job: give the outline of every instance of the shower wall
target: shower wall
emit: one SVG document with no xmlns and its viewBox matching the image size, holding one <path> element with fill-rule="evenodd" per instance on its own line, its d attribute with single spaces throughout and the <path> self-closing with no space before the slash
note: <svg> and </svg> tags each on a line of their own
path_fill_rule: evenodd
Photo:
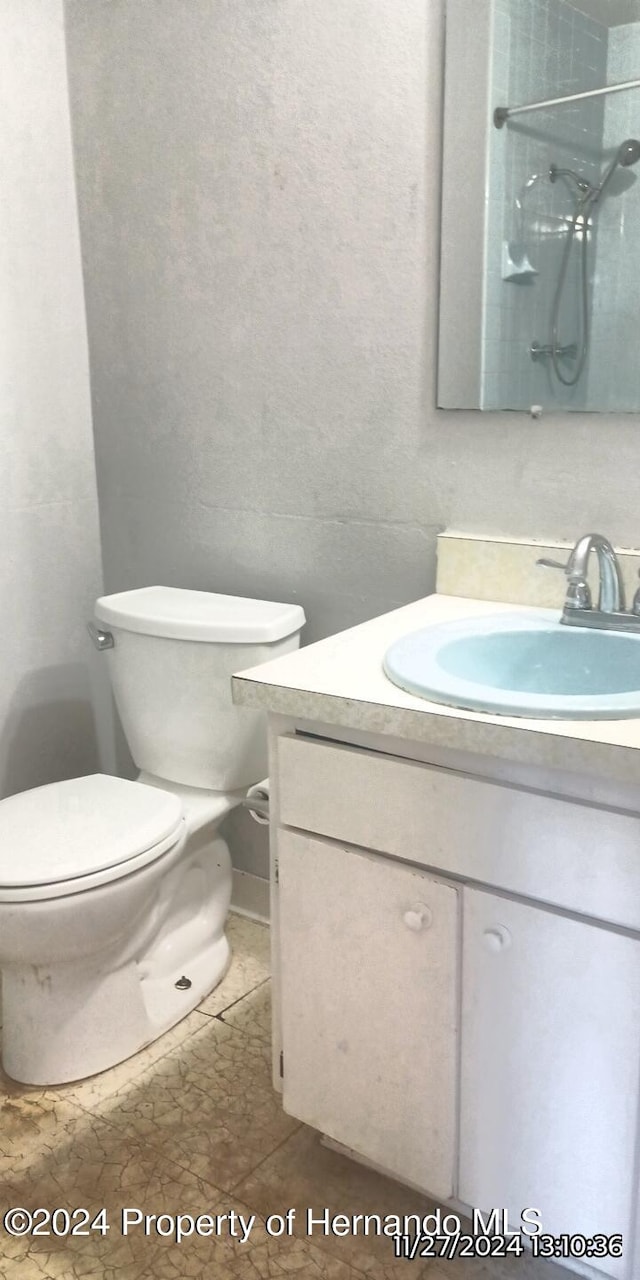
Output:
<svg viewBox="0 0 640 1280">
<path fill-rule="evenodd" d="M 589 379 L 589 403 L 607 404 L 612 410 L 627 410 L 640 398 L 640 380 L 638 374 L 638 300 L 637 265 L 640 261 L 640 176 L 637 169 L 619 169 L 609 188 L 609 197 L 603 200 L 598 213 L 598 239 Z M 625 138 L 640 137 L 640 89 L 612 95 L 606 99 L 603 146 L 607 160 Z M 609 35 L 607 83 L 612 84 L 638 77 L 640 66 L 640 22 L 612 28 Z"/>
<path fill-rule="evenodd" d="M 575 206 L 572 190 L 564 181 L 548 182 L 549 165 L 573 168 L 593 179 L 599 173 L 603 130 L 603 99 L 597 99 L 521 117 L 502 130 L 490 129 L 489 186 L 490 215 L 487 221 L 482 393 L 482 408 L 527 408 L 533 404 L 559 404 L 576 409 L 584 406 L 587 378 L 583 375 L 575 389 L 563 389 L 550 375 L 549 361 L 533 362 L 529 350 L 532 340 L 548 344 L 552 304 L 569 218 Z M 608 28 L 561 0 L 495 0 L 492 81 L 492 102 L 514 105 L 599 87 L 606 82 Z M 579 255 L 574 253 L 561 319 L 560 342 L 572 342 L 579 331 L 577 272 Z M 506 255 L 509 243 L 516 264 L 525 250 L 537 274 L 517 274 L 509 281 L 503 277 L 511 273 Z"/>
</svg>

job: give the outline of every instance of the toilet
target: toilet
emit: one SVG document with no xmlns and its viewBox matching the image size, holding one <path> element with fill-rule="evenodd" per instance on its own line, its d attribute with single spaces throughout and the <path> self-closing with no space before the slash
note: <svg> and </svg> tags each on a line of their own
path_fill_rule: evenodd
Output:
<svg viewBox="0 0 640 1280">
<path fill-rule="evenodd" d="M 95 606 L 99 647 L 105 649 L 114 696 L 138 775 L 136 782 L 100 773 L 39 787 L 0 801 L 0 970 L 2 977 L 2 1061 L 7 1075 L 23 1083 L 48 1086 L 83 1078 L 121 1062 L 154 1040 L 196 1006 L 224 976 L 231 955 L 224 930 L 231 896 L 231 863 L 227 845 L 217 832 L 223 819 L 267 771 L 265 714 L 231 704 L 231 674 L 297 649 L 305 617 L 300 606 L 159 586 L 102 597 Z"/>
</svg>

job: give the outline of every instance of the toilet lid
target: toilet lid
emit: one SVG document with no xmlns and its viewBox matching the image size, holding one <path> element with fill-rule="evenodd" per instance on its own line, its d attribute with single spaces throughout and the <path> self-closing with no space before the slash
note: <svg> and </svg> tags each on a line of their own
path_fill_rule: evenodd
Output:
<svg viewBox="0 0 640 1280">
<path fill-rule="evenodd" d="M 97 774 L 43 786 L 0 801 L 0 886 L 8 888 L 55 884 L 121 865 L 158 845 L 166 851 L 168 838 L 174 833 L 178 837 L 182 823 L 182 803 L 177 796 L 157 788 L 107 775 Z"/>
</svg>

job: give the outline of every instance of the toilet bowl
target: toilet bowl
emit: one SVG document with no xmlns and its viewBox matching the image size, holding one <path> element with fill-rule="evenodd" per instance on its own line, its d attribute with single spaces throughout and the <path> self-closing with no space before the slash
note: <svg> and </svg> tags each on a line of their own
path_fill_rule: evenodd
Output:
<svg viewBox="0 0 640 1280">
<path fill-rule="evenodd" d="M 168 588 L 148 588 L 98 600 L 96 617 L 112 625 L 113 646 L 108 652 L 115 697 L 139 773 L 136 782 L 99 774 L 43 786 L 0 802 L 0 964 L 3 1004 L 2 1059 L 7 1075 L 25 1084 L 52 1085 L 79 1079 L 115 1065 L 154 1040 L 196 1006 L 223 977 L 231 957 L 224 929 L 231 896 L 231 862 L 227 845 L 217 832 L 221 822 L 265 770 L 266 733 L 260 714 L 232 706 L 229 675 L 297 646 L 304 615 L 299 607 Z"/>
</svg>

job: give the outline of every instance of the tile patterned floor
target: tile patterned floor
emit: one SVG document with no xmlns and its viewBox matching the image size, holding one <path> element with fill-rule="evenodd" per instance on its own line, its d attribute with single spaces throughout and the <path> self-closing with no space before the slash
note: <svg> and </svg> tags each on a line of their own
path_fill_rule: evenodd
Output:
<svg viewBox="0 0 640 1280">
<path fill-rule="evenodd" d="M 389 1241 L 369 1237 L 307 1237 L 304 1231 L 278 1239 L 266 1232 L 265 1217 L 294 1207 L 302 1224 L 306 1207 L 346 1214 L 428 1212 L 431 1205 L 422 1197 L 320 1146 L 318 1135 L 284 1114 L 270 1081 L 269 937 L 266 927 L 233 915 L 228 926 L 234 959 L 225 980 L 186 1020 L 133 1059 L 86 1082 L 56 1089 L 30 1090 L 0 1079 L 0 1208 L 87 1209 L 92 1218 L 105 1206 L 109 1231 L 84 1227 L 82 1236 L 13 1238 L 0 1228 L 0 1273 L 4 1280 L 210 1280 L 271 1280 L 281 1276 L 302 1280 L 390 1280 L 403 1276 L 431 1280 L 568 1280 L 569 1272 L 531 1261 L 410 1263 L 394 1260 Z M 177 1215 L 226 1215 L 210 1237 L 189 1236 L 178 1243 L 164 1232 Z M 124 1209 L 169 1216 L 145 1226 L 134 1219 L 125 1235 L 120 1227 Z M 239 1242 L 246 1223 L 252 1224 L 245 1243 Z"/>
</svg>

